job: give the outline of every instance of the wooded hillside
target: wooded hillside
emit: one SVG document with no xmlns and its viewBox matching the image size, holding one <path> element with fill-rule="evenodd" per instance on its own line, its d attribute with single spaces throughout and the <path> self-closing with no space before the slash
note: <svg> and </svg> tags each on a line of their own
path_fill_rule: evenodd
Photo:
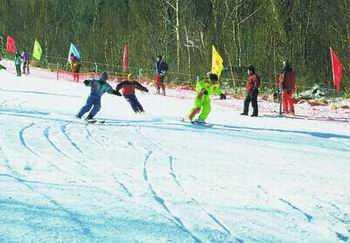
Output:
<svg viewBox="0 0 350 243">
<path fill-rule="evenodd" d="M 211 45 L 215 45 L 224 59 L 226 71 L 224 76 L 229 77 L 243 67 L 253 63 L 264 79 L 273 82 L 275 75 L 280 72 L 283 60 L 288 59 L 298 72 L 298 82 L 305 84 L 322 83 L 324 79 L 331 80 L 329 49 L 330 45 L 337 52 L 347 70 L 349 70 L 350 52 L 350 0 L 176 0 L 8 0 L 0 0 L 0 32 L 9 34 L 15 38 L 20 49 L 32 50 L 35 37 L 42 43 L 45 58 L 54 63 L 67 57 L 70 42 L 76 44 L 80 49 L 84 61 L 104 63 L 116 68 L 121 64 L 122 49 L 126 42 L 129 46 L 129 63 L 131 67 L 148 69 L 152 69 L 155 56 L 159 54 L 165 55 L 171 71 L 192 75 L 204 73 L 209 70 L 211 61 Z"/>
</svg>

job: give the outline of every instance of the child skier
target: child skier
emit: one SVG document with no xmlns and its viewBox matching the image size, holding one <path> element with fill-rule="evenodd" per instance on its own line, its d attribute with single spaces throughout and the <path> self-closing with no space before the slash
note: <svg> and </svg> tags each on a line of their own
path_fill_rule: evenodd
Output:
<svg viewBox="0 0 350 243">
<path fill-rule="evenodd" d="M 124 97 L 130 104 L 134 112 L 137 113 L 144 112 L 144 110 L 142 106 L 138 100 L 135 94 L 135 88 L 144 92 L 148 92 L 148 89 L 136 81 L 132 79 L 132 74 L 129 74 L 127 80 L 125 80 L 118 84 L 116 88 L 116 92 L 120 93 L 118 92 L 121 90 Z"/>
<path fill-rule="evenodd" d="M 29 66 L 30 58 L 29 53 L 25 50 L 24 50 L 21 56 L 21 57 L 23 61 L 23 69 L 22 73 L 25 74 L 27 74 L 28 76 L 29 72 Z"/>
<path fill-rule="evenodd" d="M 220 88 L 219 83 L 217 83 L 218 79 L 217 75 L 212 73 L 208 73 L 207 77 L 208 78 L 197 81 L 196 88 L 196 95 L 194 107 L 192 108 L 188 117 L 191 122 L 193 122 L 194 117 L 199 113 L 199 118 L 195 121 L 198 123 L 204 123 L 208 116 L 211 110 L 211 100 L 210 96 L 214 94 L 219 95 L 221 99 L 226 99 L 226 98 L 225 94 L 223 94 Z"/>
<path fill-rule="evenodd" d="M 93 119 L 94 117 L 99 111 L 101 107 L 101 98 L 102 96 L 105 92 L 116 95 L 120 95 L 119 92 L 115 91 L 107 82 L 108 76 L 106 72 L 103 72 L 99 80 L 91 79 L 93 80 L 86 80 L 85 79 L 84 84 L 91 87 L 91 91 L 89 96 L 86 102 L 86 105 L 81 108 L 80 112 L 76 115 L 78 117 L 76 118 L 81 118 L 84 114 L 90 111 L 86 119 L 87 121 L 92 122 L 97 121 Z"/>
<path fill-rule="evenodd" d="M 17 49 L 15 56 L 15 64 L 17 76 L 21 76 L 21 65 L 22 63 L 21 56 L 18 50 Z"/>
</svg>

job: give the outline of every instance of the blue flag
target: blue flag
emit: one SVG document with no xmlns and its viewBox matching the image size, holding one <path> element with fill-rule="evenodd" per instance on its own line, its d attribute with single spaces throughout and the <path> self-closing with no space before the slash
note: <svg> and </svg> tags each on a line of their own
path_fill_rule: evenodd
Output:
<svg viewBox="0 0 350 243">
<path fill-rule="evenodd" d="M 70 46 L 68 58 L 68 62 L 70 63 L 71 61 L 71 57 L 72 53 L 79 61 L 81 57 L 79 52 L 77 48 L 75 47 L 73 43 L 71 43 Z"/>
</svg>

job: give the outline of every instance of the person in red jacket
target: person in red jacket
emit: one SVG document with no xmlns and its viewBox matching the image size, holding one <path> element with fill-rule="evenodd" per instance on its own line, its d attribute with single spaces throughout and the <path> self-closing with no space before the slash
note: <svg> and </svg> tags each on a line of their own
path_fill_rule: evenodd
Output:
<svg viewBox="0 0 350 243">
<path fill-rule="evenodd" d="M 253 65 L 248 66 L 248 80 L 246 86 L 246 91 L 247 93 L 244 102 L 244 108 L 243 113 L 240 114 L 242 115 L 246 115 L 247 117 L 249 110 L 249 104 L 252 103 L 253 110 L 252 117 L 257 117 L 258 115 L 258 102 L 257 102 L 259 90 L 260 83 L 260 79 L 259 75 L 256 74 L 255 69 Z"/>
<path fill-rule="evenodd" d="M 132 79 L 132 74 L 129 74 L 127 80 L 125 80 L 118 84 L 116 88 L 116 92 L 120 93 L 120 89 L 121 90 L 124 97 L 130 104 L 134 112 L 137 113 L 144 112 L 144 110 L 142 106 L 138 100 L 135 94 L 135 88 L 144 92 L 148 92 L 148 89 L 136 81 Z"/>
<path fill-rule="evenodd" d="M 282 92 L 283 112 L 283 113 L 288 114 L 294 115 L 295 114 L 294 105 L 294 94 L 296 90 L 296 73 L 288 62 L 284 62 L 284 67 L 279 77 L 279 85 L 280 89 Z"/>
</svg>

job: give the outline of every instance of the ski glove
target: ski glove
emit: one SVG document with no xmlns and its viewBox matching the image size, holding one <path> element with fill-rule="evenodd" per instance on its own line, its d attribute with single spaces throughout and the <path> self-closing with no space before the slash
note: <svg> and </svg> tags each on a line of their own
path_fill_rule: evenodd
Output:
<svg viewBox="0 0 350 243">
<path fill-rule="evenodd" d="M 120 92 L 116 90 L 113 90 L 112 93 L 113 94 L 118 96 L 122 96 Z"/>
</svg>

